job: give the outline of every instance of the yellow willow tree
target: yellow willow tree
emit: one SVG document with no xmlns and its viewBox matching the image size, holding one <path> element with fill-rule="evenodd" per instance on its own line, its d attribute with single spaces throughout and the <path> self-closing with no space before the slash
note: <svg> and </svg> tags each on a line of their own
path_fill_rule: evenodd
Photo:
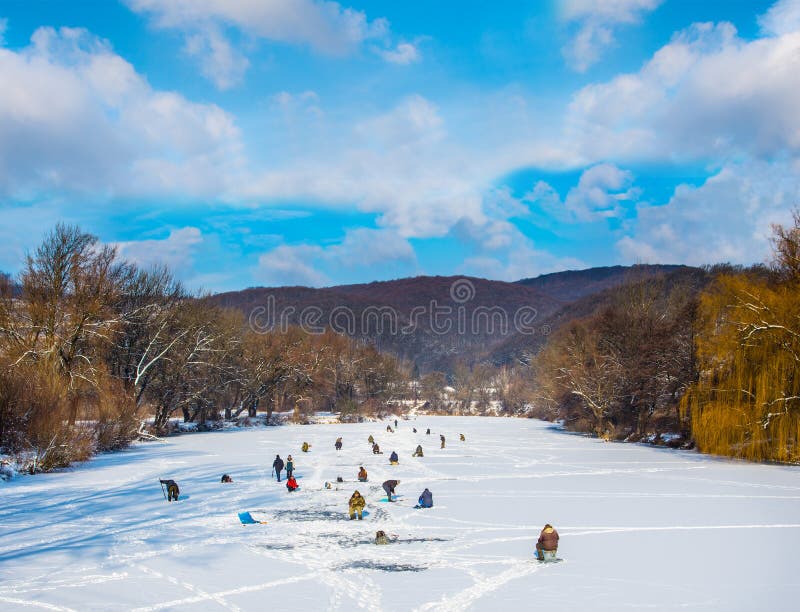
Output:
<svg viewBox="0 0 800 612">
<path fill-rule="evenodd" d="M 698 356 L 700 363 L 700 378 L 683 400 L 682 409 L 691 415 L 694 438 L 700 451 L 758 461 L 800 462 L 800 257 L 800 213 L 795 212 L 793 227 L 774 226 L 774 263 L 769 273 L 722 274 L 701 300 L 702 330 L 698 337 Z"/>
</svg>

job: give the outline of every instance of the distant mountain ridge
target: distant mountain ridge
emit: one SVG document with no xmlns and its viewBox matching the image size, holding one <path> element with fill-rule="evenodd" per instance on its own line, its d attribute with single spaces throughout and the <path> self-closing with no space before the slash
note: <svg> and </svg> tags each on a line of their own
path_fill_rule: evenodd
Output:
<svg viewBox="0 0 800 612">
<path fill-rule="evenodd" d="M 258 287 L 213 295 L 207 299 L 218 305 L 241 310 L 258 329 L 265 329 L 283 324 L 302 325 L 311 330 L 328 327 L 377 346 L 413 363 L 422 372 L 434 370 L 451 371 L 458 361 L 488 360 L 497 363 L 516 360 L 520 352 L 533 351 L 542 345 L 553 325 L 563 318 L 557 315 L 573 304 L 624 283 L 626 279 L 672 273 L 681 269 L 692 270 L 686 266 L 639 265 L 630 267 L 618 266 L 561 272 L 510 282 L 462 276 L 420 276 L 394 280 L 320 288 L 298 287 Z"/>
</svg>

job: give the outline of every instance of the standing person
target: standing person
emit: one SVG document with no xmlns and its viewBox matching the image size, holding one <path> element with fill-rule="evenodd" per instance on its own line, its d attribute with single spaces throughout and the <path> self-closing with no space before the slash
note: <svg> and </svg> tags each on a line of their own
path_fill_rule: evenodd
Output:
<svg viewBox="0 0 800 612">
<path fill-rule="evenodd" d="M 395 428 L 399 427 L 398 426 L 398 421 L 396 418 L 394 422 Z"/>
<path fill-rule="evenodd" d="M 294 465 L 292 457 L 290 453 L 287 457 L 285 468 L 286 468 L 287 478 L 292 478 L 294 470 Z"/>
<path fill-rule="evenodd" d="M 397 451 L 392 451 L 392 452 L 389 459 L 391 465 L 398 465 L 399 463 L 399 458 L 396 452 Z"/>
<path fill-rule="evenodd" d="M 426 432 L 426 435 L 430 435 L 431 433 L 431 431 L 429 427 Z"/>
<path fill-rule="evenodd" d="M 349 501 L 349 512 L 350 520 L 354 520 L 357 513 L 358 520 L 362 520 L 363 516 L 363 510 L 366 504 L 366 501 L 357 489 L 351 497 Z"/>
<path fill-rule="evenodd" d="M 343 445 L 341 436 L 336 440 L 335 445 L 335 447 L 337 451 L 340 451 L 341 450 Z"/>
<path fill-rule="evenodd" d="M 179 493 L 180 493 L 178 485 L 173 479 L 169 479 L 163 480 L 160 479 L 159 481 L 162 485 L 166 485 L 167 493 L 167 502 L 178 501 Z"/>
<path fill-rule="evenodd" d="M 357 478 L 359 482 L 367 482 L 368 480 L 368 474 L 364 467 L 360 465 L 360 469 L 358 473 Z"/>
<path fill-rule="evenodd" d="M 541 561 L 555 560 L 559 541 L 559 534 L 550 524 L 546 524 L 540 533 L 536 546 L 537 555 L 537 559 Z"/>
<path fill-rule="evenodd" d="M 386 492 L 387 496 L 387 501 L 391 502 L 395 501 L 392 496 L 395 494 L 395 488 L 400 484 L 400 480 L 388 480 L 383 483 L 382 488 Z"/>
<path fill-rule="evenodd" d="M 289 493 L 296 491 L 299 487 L 299 486 L 296 480 L 293 476 L 290 476 L 287 480 L 286 484 L 287 490 Z"/>
<path fill-rule="evenodd" d="M 273 464 L 273 468 L 275 472 L 278 482 L 281 482 L 281 472 L 284 468 L 284 461 L 277 454 Z"/>
<path fill-rule="evenodd" d="M 433 508 L 433 502 L 432 493 L 426 487 L 418 499 L 418 506 L 421 508 Z"/>
<path fill-rule="evenodd" d="M 444 435 L 440 435 L 441 447 L 439 448 L 444 449 L 445 447 L 445 437 Z"/>
</svg>

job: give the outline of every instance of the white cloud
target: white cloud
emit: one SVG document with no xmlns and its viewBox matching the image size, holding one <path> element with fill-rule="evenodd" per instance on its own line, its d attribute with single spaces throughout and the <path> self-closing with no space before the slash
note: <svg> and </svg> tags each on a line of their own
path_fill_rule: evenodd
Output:
<svg viewBox="0 0 800 612">
<path fill-rule="evenodd" d="M 544 181 L 538 181 L 530 192 L 524 196 L 524 200 L 566 222 L 573 221 L 585 222 L 621 216 L 625 208 L 623 203 L 637 201 L 641 193 L 637 187 L 632 186 L 633 174 L 629 171 L 623 170 L 612 164 L 601 163 L 588 168 L 582 173 L 576 186 L 570 189 L 563 202 L 554 188 Z"/>
<path fill-rule="evenodd" d="M 227 90 L 242 82 L 245 73 L 249 65 L 249 60 L 231 45 L 230 41 L 215 27 L 210 26 L 202 31 L 187 35 L 185 49 L 188 54 L 201 59 L 201 72 L 221 90 Z"/>
<path fill-rule="evenodd" d="M 127 241 L 112 243 L 110 245 L 116 247 L 121 258 L 146 268 L 157 266 L 166 266 L 181 276 L 193 266 L 195 253 L 203 243 L 203 237 L 201 231 L 195 227 L 185 227 L 175 230 L 171 230 L 167 238 L 135 241 Z"/>
<path fill-rule="evenodd" d="M 29 46 L 18 50 L 0 49 L 0 111 L 0 194 L 29 199 L 50 192 L 64 194 L 72 192 L 122 196 L 151 195 L 219 195 L 234 178 L 241 162 L 240 135 L 232 117 L 214 104 L 195 104 L 177 93 L 155 90 L 130 64 L 112 51 L 109 44 L 80 29 L 39 28 L 33 35 Z"/>
<path fill-rule="evenodd" d="M 779 36 L 800 30 L 800 0 L 779 0 L 763 15 L 759 17 L 758 21 L 762 31 L 768 35 Z"/>
<path fill-rule="evenodd" d="M 683 263 L 693 265 L 726 262 L 747 264 L 765 261 L 769 254 L 770 223 L 789 223 L 791 208 L 800 204 L 800 161 L 784 161 L 778 162 L 748 161 L 725 166 L 699 186 L 683 185 L 678 186 L 669 202 L 664 206 L 640 207 L 634 233 L 619 240 L 617 247 L 627 261 Z"/>
<path fill-rule="evenodd" d="M 664 0 L 560 0 L 560 16 L 563 21 L 577 28 L 570 42 L 562 48 L 562 53 L 572 67 L 582 73 L 599 61 L 603 51 L 615 42 L 615 30 L 622 25 L 630 25 L 639 23 L 643 15 L 656 9 Z"/>
<path fill-rule="evenodd" d="M 322 55 L 343 56 L 353 53 L 369 41 L 388 43 L 391 38 L 388 22 L 382 18 L 370 20 L 363 11 L 345 7 L 331 0 L 125 0 L 132 10 L 150 16 L 155 27 L 180 30 L 186 34 L 188 50 L 200 59 L 203 73 L 219 86 L 226 88 L 239 82 L 247 66 L 247 59 L 234 47 L 224 32 L 232 30 L 252 39 L 261 39 L 284 43 L 306 45 Z M 400 43 L 394 49 L 382 50 L 378 53 L 387 61 L 404 64 L 415 61 L 420 57 L 417 48 L 409 43 Z"/>
<path fill-rule="evenodd" d="M 405 42 L 399 44 L 393 49 L 378 49 L 377 52 L 383 59 L 391 63 L 402 65 L 407 65 L 419 61 L 421 57 L 418 47 L 414 44 Z"/>
<path fill-rule="evenodd" d="M 800 148 L 800 115 L 795 111 L 800 105 L 800 32 L 748 42 L 739 38 L 730 23 L 696 24 L 674 36 L 671 42 L 659 50 L 637 73 L 620 75 L 608 82 L 587 86 L 574 96 L 567 115 L 567 139 L 588 158 L 647 159 L 653 160 L 724 159 L 744 154 L 767 156 Z"/>
<path fill-rule="evenodd" d="M 364 228 L 358 228 L 347 231 L 342 241 L 325 247 L 307 244 L 293 245 L 281 245 L 261 255 L 254 276 L 261 282 L 271 285 L 302 285 L 319 286 L 330 284 L 330 278 L 324 271 L 328 269 L 340 274 L 343 268 L 367 270 L 384 278 L 393 271 L 413 269 L 416 265 L 416 255 L 410 243 L 392 230 Z M 404 273 L 398 272 L 398 277 Z"/>
</svg>

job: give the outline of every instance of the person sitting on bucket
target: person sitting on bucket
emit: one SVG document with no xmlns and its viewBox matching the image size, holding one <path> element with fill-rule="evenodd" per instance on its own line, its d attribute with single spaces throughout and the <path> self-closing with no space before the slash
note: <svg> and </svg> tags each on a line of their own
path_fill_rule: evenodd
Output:
<svg viewBox="0 0 800 612">
<path fill-rule="evenodd" d="M 382 453 L 378 444 L 376 443 L 374 443 L 372 449 L 373 454 L 382 454 Z"/>
<path fill-rule="evenodd" d="M 221 483 L 232 483 L 233 481 L 232 477 L 231 476 L 227 474 L 223 474 L 221 478 Z"/>
<path fill-rule="evenodd" d="M 350 520 L 354 520 L 357 514 L 359 520 L 362 520 L 363 516 L 363 510 L 366 504 L 366 501 L 357 489 L 351 497 L 349 501 L 349 512 Z"/>
<path fill-rule="evenodd" d="M 422 445 L 418 445 L 415 451 L 412 456 L 413 457 L 424 457 L 423 450 L 421 446 Z"/>
<path fill-rule="evenodd" d="M 559 541 L 559 534 L 550 524 L 546 524 L 540 534 L 536 546 L 537 558 L 541 561 L 555 560 Z"/>
<path fill-rule="evenodd" d="M 462 434 L 460 434 L 460 441 L 465 442 L 465 436 L 462 432 Z"/>
<path fill-rule="evenodd" d="M 302 452 L 308 452 L 311 446 L 309 443 L 305 442 L 304 441 L 301 448 Z"/>
<path fill-rule="evenodd" d="M 359 482 L 367 482 L 368 480 L 368 474 L 364 467 L 362 466 L 361 465 L 358 473 L 357 478 Z"/>
<path fill-rule="evenodd" d="M 299 486 L 296 480 L 292 475 L 291 477 L 289 477 L 286 483 L 287 491 L 289 492 L 293 492 L 299 488 Z"/>
<path fill-rule="evenodd" d="M 392 451 L 392 452 L 389 459 L 391 465 L 398 465 L 399 463 L 399 458 L 396 452 L 397 451 Z"/>
<path fill-rule="evenodd" d="M 387 496 L 387 501 L 391 502 L 395 501 L 392 496 L 395 494 L 395 488 L 400 484 L 400 480 L 388 480 L 383 483 L 382 488 L 386 492 Z"/>
<path fill-rule="evenodd" d="M 386 431 L 390 433 L 393 433 L 393 429 L 392 429 L 391 425 L 387 425 Z"/>
<path fill-rule="evenodd" d="M 383 530 L 376 531 L 375 542 L 376 545 L 385 545 L 389 544 L 389 540 L 386 534 Z"/>
<path fill-rule="evenodd" d="M 417 433 L 417 429 L 415 428 L 413 428 L 413 433 Z"/>
<path fill-rule="evenodd" d="M 178 485 L 175 481 L 171 479 L 165 480 L 160 480 L 161 485 L 166 485 L 167 491 L 167 502 L 177 501 L 179 496 L 179 489 Z"/>
<path fill-rule="evenodd" d="M 375 441 L 373 436 L 371 434 L 368 438 L 368 442 L 371 444 L 375 444 Z"/>
<path fill-rule="evenodd" d="M 433 502 L 432 493 L 426 487 L 418 499 L 418 506 L 421 508 L 433 508 Z"/>
</svg>

